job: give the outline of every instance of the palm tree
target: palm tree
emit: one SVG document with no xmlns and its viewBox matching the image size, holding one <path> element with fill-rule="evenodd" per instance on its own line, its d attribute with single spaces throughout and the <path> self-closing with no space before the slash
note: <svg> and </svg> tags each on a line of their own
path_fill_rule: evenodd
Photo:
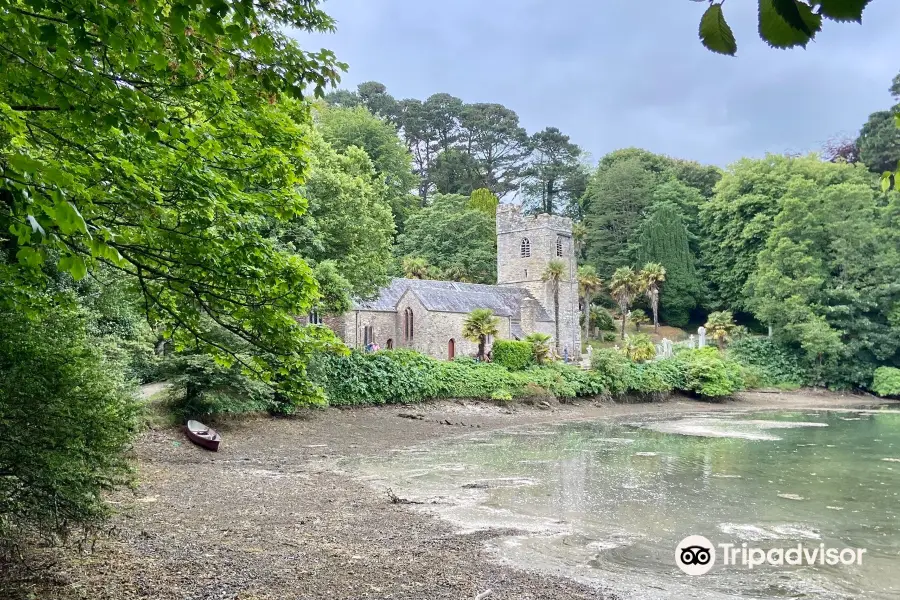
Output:
<svg viewBox="0 0 900 600">
<path fill-rule="evenodd" d="M 550 284 L 550 289 L 553 297 L 554 307 L 555 341 L 556 351 L 558 355 L 560 351 L 559 318 L 559 286 L 565 275 L 566 267 L 564 262 L 557 260 L 551 260 L 542 275 L 542 280 Z"/>
<path fill-rule="evenodd" d="M 658 334 L 659 323 L 658 318 L 659 296 L 660 291 L 659 288 L 660 284 L 665 281 L 666 275 L 666 269 L 659 263 L 648 262 L 639 274 L 646 292 L 653 314 L 654 332 Z"/>
<path fill-rule="evenodd" d="M 587 229 L 583 222 L 577 222 L 573 224 L 572 234 L 574 245 L 574 253 L 576 261 L 581 258 L 582 252 L 587 235 Z"/>
<path fill-rule="evenodd" d="M 649 320 L 646 314 L 643 310 L 638 309 L 631 311 L 629 319 L 635 327 L 636 333 L 640 333 L 640 326 L 643 324 L 648 322 Z"/>
<path fill-rule="evenodd" d="M 621 338 L 625 340 L 625 328 L 628 314 L 628 310 L 635 298 L 642 290 L 641 282 L 638 276 L 631 267 L 619 267 L 614 273 L 610 282 L 609 287 L 610 293 L 619 306 L 621 317 Z"/>
<path fill-rule="evenodd" d="M 585 344 L 589 338 L 590 324 L 590 307 L 593 294 L 601 289 L 602 285 L 602 281 L 597 275 L 596 269 L 591 265 L 581 265 L 578 270 L 578 277 L 579 287 L 583 300 L 584 326 L 584 339 Z"/>
<path fill-rule="evenodd" d="M 474 309 L 467 317 L 463 325 L 462 333 L 465 338 L 473 342 L 478 342 L 478 355 L 479 360 L 485 360 L 485 349 L 487 337 L 497 335 L 498 331 L 499 319 L 496 317 L 491 309 Z"/>
<path fill-rule="evenodd" d="M 724 346 L 735 326 L 732 311 L 717 311 L 709 314 L 707 322 L 705 326 L 708 334 L 715 339 L 720 350 L 724 349 Z"/>
<path fill-rule="evenodd" d="M 413 279 L 425 279 L 428 275 L 429 267 L 426 260 L 420 257 L 413 257 L 411 256 L 403 258 L 402 263 L 402 270 L 406 278 Z"/>
<path fill-rule="evenodd" d="M 525 341 L 532 345 L 532 351 L 535 362 L 539 365 L 543 364 L 550 355 L 550 348 L 548 343 L 551 337 L 547 334 L 535 332 L 526 336 Z"/>
</svg>

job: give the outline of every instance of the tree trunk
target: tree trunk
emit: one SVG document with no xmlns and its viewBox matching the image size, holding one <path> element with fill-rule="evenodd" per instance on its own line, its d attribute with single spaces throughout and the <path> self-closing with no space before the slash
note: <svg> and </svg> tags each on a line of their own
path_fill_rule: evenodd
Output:
<svg viewBox="0 0 900 600">
<path fill-rule="evenodd" d="M 555 339 L 556 351 L 558 355 L 560 352 L 559 325 L 559 287 L 558 283 L 556 283 L 553 290 L 554 294 L 554 310 L 555 332 Z"/>
<path fill-rule="evenodd" d="M 587 344 L 589 340 L 590 324 L 590 294 L 586 293 L 584 299 L 585 304 L 584 309 L 584 338 L 583 343 Z"/>
<path fill-rule="evenodd" d="M 659 326 L 658 317 L 658 309 L 659 299 L 658 292 L 654 291 L 652 298 L 652 307 L 654 322 L 654 333 L 658 333 Z"/>
<path fill-rule="evenodd" d="M 622 309 L 622 313 L 621 334 L 621 339 L 624 340 L 625 338 L 625 332 L 627 316 L 626 310 Z"/>
<path fill-rule="evenodd" d="M 485 336 L 479 336 L 478 356 L 479 360 L 484 361 L 485 357 L 485 350 L 486 340 Z"/>
</svg>

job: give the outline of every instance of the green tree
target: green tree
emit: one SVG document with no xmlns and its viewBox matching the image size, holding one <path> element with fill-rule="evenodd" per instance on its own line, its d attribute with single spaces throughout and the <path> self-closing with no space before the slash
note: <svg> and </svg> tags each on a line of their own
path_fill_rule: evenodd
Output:
<svg viewBox="0 0 900 600">
<path fill-rule="evenodd" d="M 583 321 L 584 327 L 584 339 L 586 343 L 590 338 L 590 314 L 592 299 L 593 295 L 602 289 L 602 280 L 597 276 L 596 269 L 591 265 L 581 265 L 578 269 L 578 277 L 579 289 L 582 300 Z"/>
<path fill-rule="evenodd" d="M 532 212 L 551 214 L 565 214 L 569 213 L 585 191 L 588 178 L 584 167 L 580 161 L 582 150 L 557 128 L 549 127 L 532 135 L 530 141 L 531 154 L 529 163 L 523 174 L 524 180 L 522 187 L 523 207 Z"/>
<path fill-rule="evenodd" d="M 747 297 L 744 293 L 744 285 L 756 267 L 757 257 L 765 245 L 781 207 L 782 200 L 792 185 L 808 182 L 822 189 L 846 182 L 871 185 L 871 175 L 861 166 L 848 164 L 823 162 L 815 155 L 795 158 L 771 154 L 762 159 L 742 159 L 729 166 L 712 199 L 701 206 L 700 213 L 702 232 L 701 248 L 705 277 L 710 286 L 711 297 L 708 301 L 710 308 L 727 307 L 737 310 L 747 310 Z"/>
<path fill-rule="evenodd" d="M 651 203 L 652 193 L 657 184 L 658 177 L 646 169 L 636 158 L 616 162 L 608 167 L 601 166 L 591 179 L 585 194 L 586 209 L 585 224 L 587 230 L 586 251 L 588 261 L 595 266 L 600 276 L 608 276 L 619 266 L 630 259 L 630 242 L 634 237 L 640 224 L 643 212 Z"/>
<path fill-rule="evenodd" d="M 406 219 L 419 205 L 418 199 L 410 192 L 416 187 L 417 179 L 412 170 L 412 156 L 397 134 L 397 128 L 387 120 L 375 116 L 364 107 L 344 108 L 324 106 L 318 110 L 316 116 L 317 128 L 328 143 L 339 153 L 346 153 L 352 145 L 363 149 L 372 161 L 377 175 L 383 179 L 386 198 L 391 208 L 398 231 L 402 231 Z"/>
<path fill-rule="evenodd" d="M 109 513 L 103 494 L 130 481 L 132 472 L 126 453 L 131 443 L 137 417 L 136 391 L 125 376 L 126 364 L 122 357 L 106 355 L 103 340 L 88 333 L 88 319 L 69 297 L 67 302 L 58 302 L 28 317 L 5 306 L 0 307 L 0 477 L 0 546 L 25 533 L 37 533 L 47 540 L 65 536 L 71 529 L 83 528 L 92 533 Z"/>
<path fill-rule="evenodd" d="M 309 202 L 307 211 L 281 228 L 280 237 L 289 249 L 315 264 L 326 260 L 331 261 L 340 275 L 350 283 L 352 294 L 362 297 L 370 297 L 388 281 L 388 268 L 391 257 L 391 242 L 394 232 L 394 221 L 388 201 L 383 178 L 377 175 L 369 158 L 361 148 L 352 145 L 342 153 L 335 151 L 316 131 L 309 133 L 310 155 L 306 180 L 300 189 Z"/>
<path fill-rule="evenodd" d="M 857 143 L 860 155 L 860 160 L 872 171 L 879 174 L 896 169 L 900 158 L 900 134 L 896 122 L 896 117 L 899 105 L 891 111 L 879 111 L 871 114 L 861 130 Z"/>
<path fill-rule="evenodd" d="M 658 263 L 648 262 L 643 268 L 638 275 L 641 280 L 641 285 L 644 289 L 649 301 L 653 315 L 654 332 L 658 333 L 659 323 L 658 315 L 659 309 L 660 286 L 666 279 L 667 273 L 665 267 Z"/>
<path fill-rule="evenodd" d="M 895 274 L 900 271 L 897 225 L 900 214 L 896 192 L 890 194 L 888 206 L 882 206 L 883 196 L 874 192 L 870 186 L 850 183 L 822 188 L 809 182 L 792 187 L 775 222 L 773 230 L 758 258 L 758 267 L 746 285 L 752 311 L 760 320 L 773 324 L 775 335 L 803 353 L 817 383 L 838 386 L 867 386 L 877 365 L 897 361 L 900 348 L 900 323 L 891 316 L 900 302 Z"/>
<path fill-rule="evenodd" d="M 498 198 L 486 188 L 480 188 L 471 193 L 468 206 L 473 209 L 481 211 L 495 218 L 497 209 L 499 202 Z"/>
<path fill-rule="evenodd" d="M 429 272 L 429 266 L 426 260 L 420 257 L 407 256 L 402 259 L 402 268 L 404 276 L 409 279 L 427 279 Z"/>
<path fill-rule="evenodd" d="M 730 338 L 731 332 L 735 329 L 735 325 L 733 315 L 731 311 L 717 311 L 709 314 L 705 327 L 710 337 L 716 341 L 720 350 L 724 349 L 725 344 Z"/>
<path fill-rule="evenodd" d="M 566 266 L 562 261 L 556 260 L 551 260 L 542 274 L 542 280 L 548 284 L 553 301 L 554 313 L 554 338 L 557 355 L 560 353 L 559 316 L 559 287 L 561 282 L 565 276 Z"/>
<path fill-rule="evenodd" d="M 619 267 L 613 274 L 609 284 L 609 288 L 610 294 L 616 302 L 619 308 L 621 316 L 621 338 L 625 340 L 625 330 L 629 308 L 637 296 L 642 291 L 641 280 L 631 267 Z"/>
<path fill-rule="evenodd" d="M 863 11 L 871 0 L 759 0 L 759 13 L 758 30 L 760 38 L 773 48 L 805 47 L 822 28 L 824 20 L 861 22 Z M 702 16 L 699 29 L 700 40 L 706 48 L 714 52 L 734 56 L 737 51 L 737 44 L 733 33 L 725 18 L 723 7 L 724 1 L 709 0 L 709 6 Z"/>
<path fill-rule="evenodd" d="M 430 204 L 412 216 L 407 222 L 405 233 L 398 236 L 394 251 L 397 257 L 411 256 L 420 257 L 441 271 L 454 267 L 462 267 L 467 275 L 466 279 L 479 283 L 494 283 L 496 279 L 496 235 L 494 218 L 484 212 L 467 207 L 470 200 L 466 196 L 446 195 L 434 195 Z"/>
<path fill-rule="evenodd" d="M 520 125 L 518 116 L 514 111 L 499 104 L 478 103 L 464 106 L 460 117 L 461 128 L 460 143 L 475 160 L 478 171 L 478 186 L 487 188 L 500 198 L 518 189 L 526 159 L 530 152 L 528 134 Z"/>
<path fill-rule="evenodd" d="M 690 312 L 697 304 L 697 299 L 700 295 L 701 284 L 695 268 L 696 259 L 690 247 L 690 235 L 682 219 L 681 210 L 671 202 L 661 202 L 654 207 L 642 222 L 637 237 L 636 260 L 641 264 L 654 263 L 664 268 L 666 285 L 664 291 L 656 291 L 656 300 L 661 307 L 659 311 L 667 323 L 674 326 L 683 327 L 688 323 Z M 654 322 L 658 323 L 658 313 L 654 311 Z M 648 299 L 653 303 L 648 290 Z"/>
<path fill-rule="evenodd" d="M 467 316 L 463 324 L 462 334 L 467 339 L 478 344 L 478 351 L 477 355 L 478 359 L 483 361 L 486 355 L 485 351 L 487 338 L 491 336 L 496 336 L 499 332 L 499 319 L 496 317 L 491 309 L 476 309 L 471 312 Z"/>
<path fill-rule="evenodd" d="M 647 315 L 643 310 L 637 309 L 633 309 L 630 313 L 629 319 L 634 326 L 637 333 L 640 333 L 640 329 L 641 325 L 648 323 L 650 320 Z"/>
<path fill-rule="evenodd" d="M 254 360 L 242 366 L 258 377 L 274 382 L 291 402 L 315 401 L 320 395 L 304 376 L 306 356 L 335 342 L 330 333 L 301 327 L 292 316 L 306 313 L 319 296 L 311 268 L 267 236 L 271 221 L 295 218 L 307 205 L 297 189 L 306 164 L 308 110 L 292 100 L 308 92 L 321 94 L 342 67 L 329 51 L 304 52 L 284 29 L 331 31 L 332 21 L 314 1 L 284 5 L 204 5 L 179 5 L 151 0 L 136 7 L 131 1 L 57 3 L 24 0 L 0 10 L 0 230 L 14 235 L 0 269 L 0 295 L 14 299 L 22 310 L 29 310 L 33 289 L 42 289 L 46 281 L 37 268 L 43 263 L 81 278 L 104 262 L 128 274 L 141 291 L 148 315 L 178 345 L 193 345 L 233 361 L 245 343 L 254 348 Z"/>
</svg>

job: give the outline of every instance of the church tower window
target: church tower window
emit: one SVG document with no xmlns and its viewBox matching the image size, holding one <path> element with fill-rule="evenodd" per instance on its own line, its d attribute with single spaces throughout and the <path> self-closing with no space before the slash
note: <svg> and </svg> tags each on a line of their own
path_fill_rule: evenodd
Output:
<svg viewBox="0 0 900 600">
<path fill-rule="evenodd" d="M 556 254 L 559 258 L 563 256 L 563 244 L 562 237 L 558 236 L 557 235 L 556 244 Z"/>
<path fill-rule="evenodd" d="M 522 258 L 527 258 L 531 256 L 531 251 L 530 242 L 528 238 L 523 238 L 521 242 L 521 248 L 520 253 Z"/>
</svg>

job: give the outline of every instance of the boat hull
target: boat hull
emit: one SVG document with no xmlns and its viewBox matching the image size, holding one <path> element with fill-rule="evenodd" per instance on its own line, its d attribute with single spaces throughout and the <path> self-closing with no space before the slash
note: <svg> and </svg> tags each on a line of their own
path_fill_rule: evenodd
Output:
<svg viewBox="0 0 900 600">
<path fill-rule="evenodd" d="M 196 421 L 189 421 L 185 428 L 185 432 L 188 438 L 195 444 L 212 451 L 217 451 L 221 441 L 221 436 L 213 429 L 207 427 Z"/>
</svg>

